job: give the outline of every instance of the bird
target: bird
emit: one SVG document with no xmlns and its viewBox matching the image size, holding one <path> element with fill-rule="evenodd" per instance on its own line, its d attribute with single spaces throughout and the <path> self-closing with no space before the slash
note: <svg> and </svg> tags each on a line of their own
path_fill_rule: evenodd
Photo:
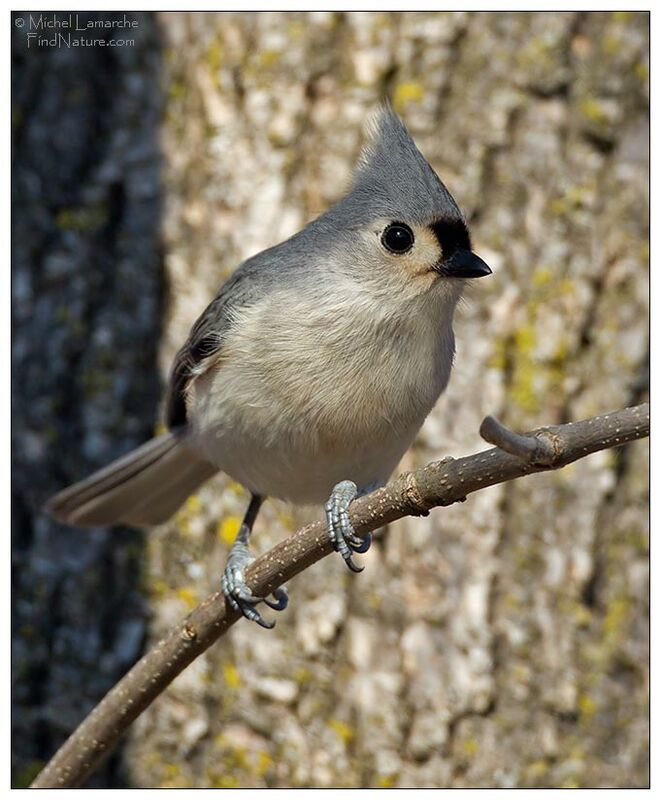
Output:
<svg viewBox="0 0 661 800">
<path fill-rule="evenodd" d="M 473 251 L 467 222 L 454 198 L 417 147 L 405 125 L 389 104 L 384 102 L 367 126 L 367 135 L 347 194 L 296 234 L 241 263 L 198 318 L 174 360 L 167 389 L 165 418 L 167 431 L 51 498 L 45 508 L 58 521 L 77 526 L 156 525 L 166 521 L 199 486 L 221 470 L 249 491 L 250 501 L 220 581 L 229 606 L 251 621 L 271 629 L 256 606 L 262 602 L 278 612 L 288 605 L 287 590 L 282 586 L 269 597 L 254 597 L 245 581 L 245 570 L 255 558 L 248 544 L 261 505 L 268 496 L 304 505 L 323 503 L 329 541 L 353 572 L 362 571 L 352 557 L 368 550 L 372 539 L 355 535 L 348 513 L 352 501 L 385 484 L 449 382 L 455 351 L 453 316 L 467 281 L 492 274 L 487 264 Z"/>
</svg>

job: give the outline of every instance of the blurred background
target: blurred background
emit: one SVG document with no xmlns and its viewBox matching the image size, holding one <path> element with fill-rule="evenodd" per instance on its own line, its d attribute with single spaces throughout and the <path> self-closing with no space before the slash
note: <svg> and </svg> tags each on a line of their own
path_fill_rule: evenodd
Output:
<svg viewBox="0 0 661 800">
<path fill-rule="evenodd" d="M 240 261 L 292 234 L 343 194 L 361 145 L 364 120 L 387 96 L 470 220 L 475 249 L 493 267 L 495 276 L 472 287 L 456 318 L 457 359 L 450 385 L 400 468 L 484 449 L 477 427 L 489 412 L 519 430 L 577 419 L 644 401 L 648 391 L 648 15 L 644 13 L 194 13 L 126 14 L 136 27 L 93 30 L 119 47 L 27 44 L 28 13 L 13 14 L 13 784 L 25 786 L 87 712 L 151 643 L 218 587 L 225 557 L 247 503 L 246 492 L 222 475 L 205 486 L 170 523 L 146 534 L 127 529 L 79 531 L 52 522 L 39 511 L 47 496 L 145 440 L 159 424 L 162 390 L 173 355 L 204 306 Z M 184 672 L 139 720 L 89 785 L 151 787 L 485 787 L 647 786 L 648 779 L 648 445 L 645 441 L 592 455 L 559 472 L 534 476 L 477 493 L 462 504 L 390 525 L 367 555 L 365 573 L 351 576 L 339 559 L 327 558 L 290 582 L 291 605 L 270 632 L 242 622 Z M 268 501 L 256 526 L 255 547 L 262 551 L 320 512 Z M 81 22 L 124 19 L 121 13 L 78 14 Z"/>
</svg>

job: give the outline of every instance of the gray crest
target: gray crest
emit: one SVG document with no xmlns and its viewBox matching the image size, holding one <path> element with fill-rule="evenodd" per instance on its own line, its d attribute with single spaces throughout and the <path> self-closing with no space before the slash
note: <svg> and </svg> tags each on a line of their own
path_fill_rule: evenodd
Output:
<svg viewBox="0 0 661 800">
<path fill-rule="evenodd" d="M 368 141 L 363 150 L 356 170 L 353 187 L 342 203 L 350 205 L 353 218 L 365 221 L 379 216 L 422 224 L 427 224 L 439 219 L 454 220 L 463 220 L 463 216 L 452 196 L 417 147 L 402 121 L 389 105 L 384 104 L 369 127 Z"/>
</svg>

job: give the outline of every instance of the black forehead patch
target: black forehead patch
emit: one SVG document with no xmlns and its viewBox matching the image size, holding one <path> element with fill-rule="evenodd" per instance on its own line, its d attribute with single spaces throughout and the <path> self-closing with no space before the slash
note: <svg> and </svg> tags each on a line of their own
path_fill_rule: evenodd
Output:
<svg viewBox="0 0 661 800">
<path fill-rule="evenodd" d="M 439 220 L 430 225 L 443 251 L 444 257 L 452 254 L 458 249 L 471 249 L 470 237 L 467 226 L 464 221 L 460 219 L 449 220 Z"/>
</svg>

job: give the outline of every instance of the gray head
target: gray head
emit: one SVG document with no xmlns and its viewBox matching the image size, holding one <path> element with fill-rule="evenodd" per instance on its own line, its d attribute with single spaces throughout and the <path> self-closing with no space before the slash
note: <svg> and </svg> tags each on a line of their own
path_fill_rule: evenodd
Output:
<svg viewBox="0 0 661 800">
<path fill-rule="evenodd" d="M 392 266 L 392 271 L 408 277 L 425 277 L 427 286 L 439 278 L 477 278 L 491 273 L 489 267 L 471 251 L 470 238 L 466 222 L 454 199 L 419 150 L 402 122 L 389 106 L 383 106 L 370 127 L 368 141 L 361 155 L 349 193 L 305 230 L 316 235 L 317 242 L 340 238 L 344 247 L 351 247 L 359 262 L 367 267 L 371 265 L 382 274 Z"/>
<path fill-rule="evenodd" d="M 356 170 L 352 190 L 347 199 L 351 199 L 352 213 L 365 222 L 376 215 L 383 217 L 399 215 L 416 224 L 423 225 L 442 219 L 463 222 L 463 216 L 454 199 L 418 149 L 403 123 L 390 106 L 384 105 L 368 125 L 368 140 L 362 151 Z"/>
</svg>

